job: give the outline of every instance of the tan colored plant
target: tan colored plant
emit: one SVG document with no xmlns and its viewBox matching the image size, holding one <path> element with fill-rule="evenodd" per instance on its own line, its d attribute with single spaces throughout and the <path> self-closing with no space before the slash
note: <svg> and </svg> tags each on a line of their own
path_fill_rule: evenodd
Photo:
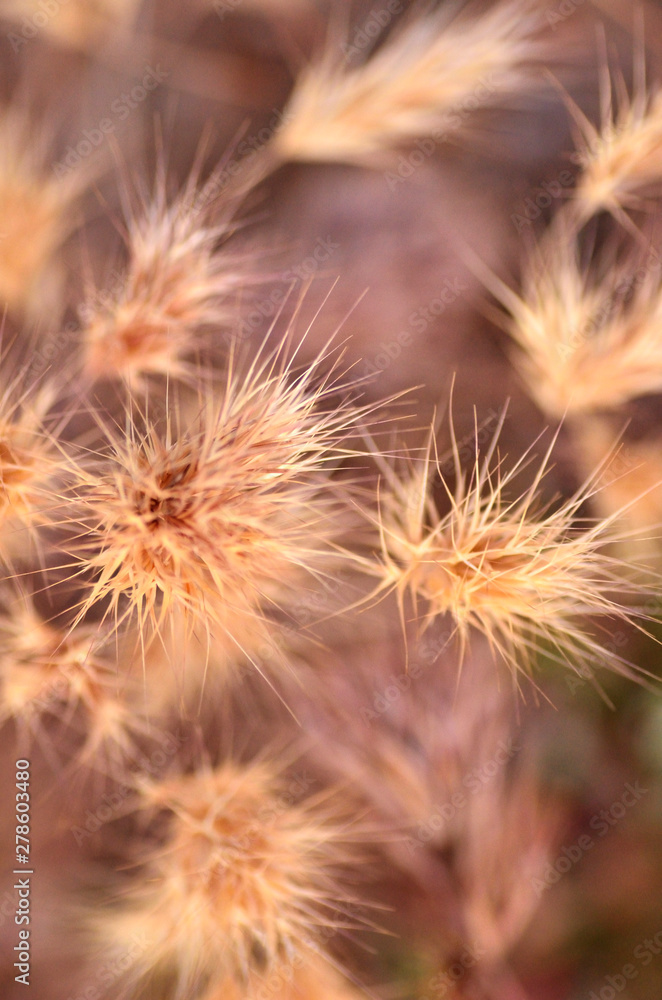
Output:
<svg viewBox="0 0 662 1000">
<path fill-rule="evenodd" d="M 472 133 L 476 109 L 484 105 L 496 106 L 539 86 L 538 67 L 542 54 L 550 51 L 541 34 L 545 24 L 536 3 L 504 1 L 478 16 L 470 12 L 454 16 L 445 10 L 417 17 L 396 28 L 361 67 L 348 67 L 340 62 L 335 45 L 300 75 L 284 115 L 285 123 L 274 139 L 271 152 L 281 159 L 312 160 L 379 165 L 389 161 L 393 150 L 422 136 L 463 141 Z"/>
<path fill-rule="evenodd" d="M 127 975 L 135 996 L 165 976 L 172 984 L 167 996 L 192 998 L 217 991 L 223 983 L 242 991 L 290 963 L 315 963 L 328 935 L 339 932 L 349 922 L 345 913 L 349 900 L 341 887 L 340 872 L 351 859 L 347 815 L 328 791 L 294 803 L 277 764 L 255 762 L 245 766 L 229 762 L 213 770 L 202 767 L 193 774 L 172 776 L 158 783 L 143 782 L 135 804 L 136 816 L 143 824 L 154 819 L 164 831 L 157 844 L 136 844 L 133 861 L 140 866 L 139 877 L 124 888 L 116 906 L 94 916 L 103 948 L 124 951 L 137 931 L 148 939 Z"/>
</svg>

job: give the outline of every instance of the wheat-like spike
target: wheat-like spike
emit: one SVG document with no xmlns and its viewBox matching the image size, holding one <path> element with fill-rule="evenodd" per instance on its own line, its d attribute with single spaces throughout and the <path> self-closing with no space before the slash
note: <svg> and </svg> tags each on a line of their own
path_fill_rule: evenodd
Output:
<svg viewBox="0 0 662 1000">
<path fill-rule="evenodd" d="M 60 311 L 64 273 L 56 257 L 56 253 L 76 224 L 76 204 L 90 177 L 90 171 L 83 166 L 57 178 L 50 167 L 51 142 L 46 127 L 35 122 L 34 117 L 17 105 L 4 105 L 0 110 L 0 308 L 23 318 L 52 317 L 52 313 Z"/>
<path fill-rule="evenodd" d="M 500 427 L 483 457 L 477 450 L 470 470 L 461 468 L 458 445 L 453 437 L 457 486 L 451 491 L 435 454 L 433 432 L 423 457 L 403 476 L 390 469 L 380 497 L 377 523 L 382 549 L 374 564 L 364 564 L 379 581 L 375 594 L 396 593 L 404 622 L 409 599 L 422 633 L 439 616 L 450 615 L 464 652 L 475 629 L 486 636 L 495 654 L 504 658 L 513 671 L 529 672 L 537 656 L 546 655 L 588 676 L 591 662 L 602 662 L 631 677 L 634 670 L 616 655 L 608 655 L 584 625 L 587 617 L 617 621 L 636 620 L 640 613 L 622 601 L 631 598 L 634 605 L 657 584 L 651 573 L 612 556 L 610 548 L 618 537 L 617 514 L 603 520 L 580 516 L 581 509 L 596 489 L 596 474 L 571 498 L 546 506 L 540 502 L 539 487 L 549 462 L 553 442 L 540 464 L 530 486 L 523 494 L 510 495 L 513 478 L 533 459 L 529 451 L 506 472 L 501 457 L 492 468 Z M 437 479 L 451 508 L 442 514 L 431 492 Z M 634 570 L 641 571 L 638 584 L 631 576 Z"/>
<path fill-rule="evenodd" d="M 572 102 L 568 102 L 576 125 L 576 158 L 582 165 L 575 192 L 575 202 L 582 222 L 604 210 L 623 220 L 626 209 L 646 208 L 645 196 L 660 191 L 662 183 L 662 91 L 659 87 L 647 88 L 644 63 L 640 61 L 638 77 L 631 97 L 621 75 L 615 74 L 612 81 L 608 68 L 604 71 L 601 88 L 601 119 L 598 127 Z"/>
<path fill-rule="evenodd" d="M 139 5 L 138 0 L 60 0 L 54 13 L 37 0 L 3 0 L 0 16 L 4 20 L 15 22 L 17 31 L 7 33 L 14 52 L 20 53 L 36 34 L 33 27 L 45 32 L 50 41 L 65 47 L 85 51 L 97 48 L 107 42 L 109 35 L 120 29 L 129 27 L 135 16 Z"/>
<path fill-rule="evenodd" d="M 276 136 L 271 150 L 280 159 L 334 161 L 364 164 L 384 162 L 386 153 L 421 136 L 433 136 L 438 142 L 449 138 L 465 140 L 470 132 L 475 108 L 503 104 L 536 86 L 536 67 L 550 46 L 541 39 L 543 23 L 540 8 L 526 0 L 497 3 L 485 13 L 450 15 L 446 9 L 409 21 L 390 36 L 360 67 L 350 68 L 340 64 L 336 45 L 299 77 L 284 115 L 285 123 Z"/>
<path fill-rule="evenodd" d="M 513 359 L 532 397 L 546 414 L 554 419 L 616 408 L 632 399 L 662 390 L 662 341 L 658 335 L 662 311 L 662 290 L 660 257 L 653 247 L 645 254 L 630 246 L 624 254 L 619 243 L 606 243 L 587 261 L 582 260 L 579 244 L 561 218 L 524 260 L 521 293 L 515 291 L 475 261 L 487 285 L 509 313 L 497 318 L 517 346 Z"/>
<path fill-rule="evenodd" d="M 271 975 L 282 964 L 303 959 L 313 961 L 329 934 L 348 926 L 347 910 L 350 900 L 341 887 L 341 868 L 350 864 L 356 848 L 352 847 L 346 808 L 341 809 L 339 798 L 326 791 L 296 802 L 277 763 L 255 762 L 242 766 L 229 762 L 213 770 L 201 767 L 194 774 L 170 776 L 159 783 L 143 780 L 134 806 L 139 821 L 156 820 L 162 833 L 157 843 L 144 838 L 134 850 L 134 863 L 141 866 L 131 885 L 124 887 L 115 907 L 94 914 L 102 947 L 121 947 L 139 932 L 147 941 L 128 973 L 128 996 L 144 995 L 139 991 L 165 976 L 173 983 L 168 996 L 190 999 L 215 990 L 225 981 L 245 989 L 255 976 Z"/>
<path fill-rule="evenodd" d="M 283 610 L 303 588 L 325 578 L 343 556 L 335 548 L 348 516 L 329 475 L 349 451 L 343 443 L 358 420 L 373 408 L 342 402 L 330 407 L 327 397 L 343 390 L 331 373 L 323 374 L 324 353 L 297 374 L 281 347 L 274 356 L 255 359 L 246 373 L 230 368 L 220 402 L 214 399 L 205 384 L 200 387 L 199 409 L 189 422 L 175 401 L 161 424 L 146 417 L 143 431 L 137 428 L 138 408 L 128 406 L 125 427 L 105 428 L 107 447 L 100 455 L 71 462 L 70 476 L 81 534 L 72 547 L 79 572 L 94 575 L 78 617 L 82 617 L 98 602 L 107 602 L 106 615 L 118 624 L 134 618 L 144 639 L 164 631 L 179 612 L 211 635 L 217 629 L 241 647 L 241 636 Z"/>
<path fill-rule="evenodd" d="M 126 239 L 128 262 L 116 285 L 107 291 L 88 289 L 86 304 L 81 307 L 84 369 L 89 378 L 121 378 L 132 388 L 140 387 L 146 375 L 159 374 L 175 378 L 195 375 L 190 357 L 204 344 L 204 335 L 228 325 L 233 320 L 228 297 L 246 281 L 238 262 L 219 250 L 219 245 L 231 232 L 231 222 L 214 220 L 212 216 L 216 210 L 204 187 L 198 188 L 196 170 L 176 197 L 168 197 L 165 177 L 160 170 L 151 196 L 146 196 L 137 210 L 128 209 Z"/>
</svg>

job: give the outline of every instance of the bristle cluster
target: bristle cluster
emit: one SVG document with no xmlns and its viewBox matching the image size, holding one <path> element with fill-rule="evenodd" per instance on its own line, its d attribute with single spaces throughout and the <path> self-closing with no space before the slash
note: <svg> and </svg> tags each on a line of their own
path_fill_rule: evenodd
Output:
<svg viewBox="0 0 662 1000">
<path fill-rule="evenodd" d="M 75 169 L 59 179 L 49 168 L 50 141 L 44 123 L 35 122 L 29 112 L 18 107 L 6 105 L 0 109 L 0 309 L 20 317 L 52 317 L 52 311 L 60 312 L 65 272 L 55 255 L 76 224 L 76 203 L 86 182 L 86 172 Z"/>
<path fill-rule="evenodd" d="M 296 595 L 339 563 L 333 546 L 343 527 L 337 520 L 337 495 L 329 475 L 343 458 L 343 441 L 357 416 L 354 407 L 341 405 L 331 411 L 323 403 L 334 387 L 314 364 L 298 374 L 277 358 L 252 364 L 248 372 L 230 372 L 219 401 L 208 395 L 198 401 L 198 410 L 188 421 L 177 407 L 160 422 L 148 419 L 142 432 L 128 414 L 129 437 L 120 428 L 108 431 L 108 450 L 95 459 L 72 463 L 72 485 L 80 511 L 81 534 L 75 546 L 81 572 L 93 572 L 93 581 L 81 614 L 99 602 L 109 601 L 106 613 L 119 622 L 134 618 L 144 633 L 166 631 L 166 623 L 176 611 L 231 638 L 239 650 L 247 625 L 254 625 L 261 636 L 260 623 L 286 608 Z"/>
<path fill-rule="evenodd" d="M 54 391 L 46 385 L 36 390 L 23 387 L 20 380 L 13 380 L 0 395 L 0 561 L 8 565 L 29 555 L 38 543 L 37 529 L 46 522 L 48 511 L 57 505 L 57 486 L 61 465 L 60 455 L 46 422 L 54 397 Z"/>
<path fill-rule="evenodd" d="M 514 359 L 530 393 L 546 414 L 555 419 L 614 409 L 629 401 L 662 390 L 662 353 L 658 332 L 662 308 L 661 259 L 653 246 L 646 254 L 635 248 L 623 251 L 622 245 L 608 243 L 591 259 L 582 254 L 580 243 L 561 225 L 544 236 L 539 246 L 525 262 L 522 289 L 519 294 L 495 279 L 491 285 L 511 315 L 501 321 L 517 347 Z"/>
<path fill-rule="evenodd" d="M 573 112 L 578 128 L 577 157 L 582 167 L 575 194 L 581 220 L 584 220 L 600 212 L 608 212 L 622 220 L 627 209 L 646 209 L 646 197 L 658 196 L 662 191 L 662 91 L 658 89 L 649 90 L 642 79 L 631 98 L 620 78 L 616 78 L 618 92 L 616 108 L 612 96 L 612 81 L 603 81 L 603 98 L 602 119 L 598 128 L 574 106 Z"/>
<path fill-rule="evenodd" d="M 534 3 L 499 2 L 478 17 L 464 14 L 449 18 L 447 10 L 414 19 L 395 30 L 360 67 L 338 66 L 337 55 L 330 53 L 303 73 L 296 85 L 272 149 L 282 159 L 332 161 L 366 164 L 383 162 L 385 155 L 421 136 L 432 136 L 438 141 L 467 139 L 476 109 L 501 103 L 536 86 L 536 68 L 546 48 L 542 39 L 543 22 Z"/>
<path fill-rule="evenodd" d="M 586 632 L 581 620 L 594 616 L 625 621 L 634 612 L 615 595 L 626 593 L 634 599 L 643 592 L 627 577 L 626 568 L 610 555 L 610 545 L 617 536 L 613 518 L 590 521 L 580 516 L 582 507 L 595 489 L 590 482 L 571 498 L 548 507 L 542 506 L 538 491 L 550 454 L 541 463 L 531 486 L 522 494 L 513 493 L 512 481 L 530 459 L 526 454 L 504 472 L 502 459 L 491 465 L 498 443 L 498 431 L 483 457 L 477 453 L 470 473 L 461 467 L 455 445 L 456 487 L 451 490 L 429 445 L 425 458 L 402 478 L 391 471 L 381 495 L 377 522 L 381 539 L 381 555 L 371 572 L 380 579 L 376 593 L 396 592 L 404 621 L 408 599 L 423 632 L 440 616 L 451 615 L 463 650 L 467 647 L 473 629 L 485 634 L 493 650 L 515 670 L 527 670 L 535 659 L 545 654 L 575 670 L 584 670 L 584 664 L 602 658 L 600 642 Z M 436 483 L 450 509 L 444 514 L 432 495 Z M 629 674 L 628 665 L 614 658 L 613 667 Z"/>
<path fill-rule="evenodd" d="M 136 806 L 139 821 L 157 820 L 162 831 L 157 845 L 138 847 L 134 859 L 145 875 L 123 891 L 116 908 L 98 916 L 99 931 L 106 947 L 128 941 L 138 929 L 147 937 L 147 945 L 129 971 L 127 979 L 143 989 L 164 975 L 172 976 L 174 997 L 194 998 L 216 990 L 224 983 L 250 993 L 250 988 L 283 965 L 314 960 L 329 929 L 343 927 L 343 892 L 336 880 L 348 855 L 346 825 L 330 798 L 293 802 L 284 779 L 274 764 L 254 763 L 244 766 L 228 762 L 219 768 L 143 784 Z"/>
<path fill-rule="evenodd" d="M 97 628 L 82 626 L 70 630 L 45 621 L 28 596 L 21 595 L 5 601 L 0 616 L 0 636 L 2 644 L 0 659 L 0 721 L 15 720 L 23 744 L 39 743 L 58 755 L 60 764 L 70 761 L 122 774 L 135 754 L 135 738 L 148 733 L 148 725 L 136 714 L 135 707 L 124 696 L 129 683 L 127 678 L 119 679 L 112 657 L 102 647 Z"/>
<path fill-rule="evenodd" d="M 218 247 L 228 232 L 228 223 L 211 221 L 210 204 L 203 189 L 196 191 L 193 179 L 176 198 L 168 199 L 165 182 L 160 178 L 153 195 L 130 218 L 126 239 L 128 262 L 119 282 L 104 295 L 92 290 L 81 310 L 84 371 L 91 378 L 119 378 L 135 389 L 149 375 L 168 375 L 171 379 L 194 375 L 192 358 L 212 332 L 227 327 L 232 317 L 229 296 L 242 283 L 242 275 Z"/>
</svg>

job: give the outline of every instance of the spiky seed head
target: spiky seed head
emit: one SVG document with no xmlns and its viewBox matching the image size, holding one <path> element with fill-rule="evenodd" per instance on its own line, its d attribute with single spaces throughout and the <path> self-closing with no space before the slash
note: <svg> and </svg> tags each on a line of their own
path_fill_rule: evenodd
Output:
<svg viewBox="0 0 662 1000">
<path fill-rule="evenodd" d="M 542 21 L 535 3 L 498 2 L 481 15 L 450 17 L 447 10 L 413 19 L 393 32 L 363 66 L 349 68 L 338 63 L 337 46 L 300 76 L 284 116 L 284 124 L 275 137 L 272 152 L 281 159 L 353 162 L 362 164 L 381 161 L 397 147 L 426 135 L 457 140 L 465 138 L 471 127 L 472 115 L 468 109 L 491 105 L 514 95 L 527 93 L 535 82 L 534 65 L 551 50 L 541 42 Z"/>
<path fill-rule="evenodd" d="M 168 198 L 164 176 L 159 176 L 152 196 L 144 198 L 141 206 L 130 215 L 126 237 L 128 261 L 123 272 L 106 293 L 91 289 L 82 308 L 84 368 L 90 378 L 119 377 L 135 388 L 150 374 L 168 375 L 171 379 L 193 374 L 192 355 L 204 344 L 203 335 L 227 325 L 232 315 L 229 306 L 229 295 L 241 284 L 242 276 L 238 263 L 219 250 L 219 245 L 230 229 L 228 223 L 213 223 L 210 218 L 210 202 L 203 189 L 196 189 L 194 176 L 177 197 Z"/>
<path fill-rule="evenodd" d="M 108 650 L 103 651 L 97 627 L 81 625 L 72 630 L 47 622 L 26 594 L 5 601 L 0 616 L 0 723 L 13 718 L 23 743 L 37 739 L 52 746 L 60 759 L 63 753 L 78 764 L 116 773 L 119 767 L 122 778 L 136 751 L 136 738 L 149 735 L 149 728 L 125 696 L 130 686 L 127 677 L 121 680 Z"/>
<path fill-rule="evenodd" d="M 128 413 L 126 428 L 109 429 L 107 450 L 97 461 L 73 463 L 71 474 L 83 528 L 75 549 L 80 571 L 91 571 L 94 578 L 81 615 L 100 601 L 108 601 L 107 614 L 119 621 L 134 617 L 144 634 L 164 631 L 172 612 L 183 612 L 194 623 L 225 634 L 240 648 L 240 636 L 276 614 L 317 577 L 323 580 L 340 558 L 333 545 L 343 530 L 343 520 L 330 474 L 344 455 L 343 442 L 359 411 L 347 404 L 325 409 L 324 400 L 335 387 L 320 371 L 321 358 L 296 376 L 280 355 L 253 363 L 247 373 L 230 372 L 220 402 L 205 393 L 195 417 L 188 423 L 176 405 L 160 425 L 149 419 L 141 432 L 132 421 L 138 412 Z"/>
<path fill-rule="evenodd" d="M 620 74 L 611 81 L 608 70 L 602 81 L 602 112 L 600 126 L 596 127 L 573 102 L 569 104 L 576 123 L 576 157 L 582 167 L 574 194 L 581 222 L 605 210 L 623 221 L 626 209 L 641 209 L 646 207 L 646 196 L 662 193 L 662 89 L 647 89 L 643 73 L 631 97 Z M 616 88 L 616 101 L 613 93 Z"/>
<path fill-rule="evenodd" d="M 245 987 L 253 973 L 265 975 L 287 961 L 315 958 L 326 929 L 343 926 L 343 892 L 337 880 L 352 851 L 347 847 L 346 821 L 327 794 L 294 803 L 286 781 L 276 765 L 256 762 L 244 767 L 230 762 L 218 768 L 170 778 L 158 783 L 144 781 L 136 805 L 138 819 L 156 818 L 162 831 L 158 845 L 146 846 L 144 838 L 134 857 L 141 868 L 131 885 L 123 887 L 119 904 L 96 919 L 104 946 L 128 943 L 139 928 L 149 943 L 128 973 L 131 981 L 144 985 L 165 976 L 174 983 L 172 996 L 189 998 L 216 988 L 226 980 Z"/>
<path fill-rule="evenodd" d="M 662 349 L 658 332 L 662 310 L 662 263 L 654 247 L 645 252 L 624 248 L 619 240 L 605 245 L 592 259 L 583 260 L 579 242 L 563 224 L 553 227 L 525 259 L 521 294 L 514 291 L 492 275 L 485 275 L 486 283 L 509 312 L 500 321 L 516 345 L 514 360 L 532 397 L 546 414 L 556 419 L 616 408 L 635 398 L 662 390 Z"/>
<path fill-rule="evenodd" d="M 454 446 L 456 485 L 451 491 L 435 455 L 432 433 L 425 456 L 402 477 L 391 470 L 380 499 L 377 522 L 381 539 L 381 555 L 371 570 L 379 580 L 377 593 L 396 592 L 404 621 L 408 599 L 423 631 L 439 616 L 450 615 L 464 651 L 474 629 L 486 636 L 494 652 L 514 670 L 530 671 L 537 656 L 547 655 L 588 677 L 595 662 L 632 676 L 631 667 L 616 654 L 608 654 L 586 626 L 590 617 L 622 622 L 638 616 L 636 605 L 644 591 L 655 587 L 651 573 L 613 557 L 611 547 L 618 537 L 617 514 L 604 520 L 579 516 L 595 489 L 595 477 L 569 499 L 543 505 L 538 490 L 552 451 L 548 451 L 525 493 L 512 492 L 512 480 L 532 458 L 528 452 L 505 471 L 503 458 L 493 465 L 499 430 L 482 458 L 477 451 L 471 468 L 462 469 L 456 442 Z M 443 514 L 432 495 L 435 480 L 440 486 L 450 509 Z"/>
<path fill-rule="evenodd" d="M 0 306 L 19 317 L 51 316 L 53 311 L 60 311 L 64 276 L 55 255 L 75 225 L 76 215 L 75 208 L 90 172 L 76 167 L 58 178 L 50 166 L 52 144 L 43 123 L 39 124 L 27 111 L 16 106 L 6 105 L 0 108 Z"/>
</svg>

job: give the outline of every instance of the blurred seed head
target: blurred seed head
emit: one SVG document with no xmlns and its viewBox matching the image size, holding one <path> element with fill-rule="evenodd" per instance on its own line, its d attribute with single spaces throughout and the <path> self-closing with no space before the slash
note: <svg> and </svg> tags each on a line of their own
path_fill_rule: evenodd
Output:
<svg viewBox="0 0 662 1000">
<path fill-rule="evenodd" d="M 543 37 L 544 22 L 536 3 L 504 1 L 479 14 L 470 11 L 456 16 L 446 10 L 410 18 L 382 43 L 360 67 L 342 65 L 337 43 L 300 75 L 284 115 L 286 122 L 275 137 L 272 152 L 281 159 L 332 161 L 364 164 L 389 162 L 393 150 L 418 138 L 431 135 L 438 141 L 465 141 L 472 135 L 476 109 L 502 104 L 540 88 L 539 66 L 544 55 L 549 58 L 553 50 Z"/>
<path fill-rule="evenodd" d="M 151 816 L 163 831 L 156 846 L 136 845 L 134 860 L 141 868 L 113 909 L 96 912 L 95 923 L 103 947 L 121 947 L 138 929 L 147 937 L 148 947 L 139 954 L 127 977 L 138 994 L 152 983 L 166 976 L 173 984 L 168 996 L 190 998 L 216 991 L 225 983 L 250 993 L 250 987 L 288 963 L 316 962 L 324 941 L 348 923 L 342 912 L 347 900 L 340 883 L 341 869 L 349 864 L 353 849 L 348 844 L 347 815 L 329 792 L 295 803 L 276 764 L 255 762 L 246 766 L 227 763 L 219 768 L 142 784 L 136 807 L 138 820 L 146 822 Z"/>
<path fill-rule="evenodd" d="M 524 260 L 521 293 L 516 292 L 492 276 L 485 279 L 510 314 L 501 320 L 517 347 L 513 357 L 530 394 L 546 414 L 558 420 L 567 415 L 574 418 L 602 410 L 612 410 L 633 399 L 662 390 L 662 357 L 658 332 L 662 309 L 661 258 L 653 245 L 644 252 L 638 247 L 613 240 L 602 245 L 593 257 L 586 258 L 574 237 L 563 224 L 553 227 Z"/>
<path fill-rule="evenodd" d="M 626 662 L 608 655 L 586 627 L 586 620 L 593 616 L 622 621 L 637 616 L 636 606 L 644 590 L 654 587 L 654 578 L 641 567 L 613 558 L 610 548 L 618 537 L 617 514 L 605 520 L 583 517 L 582 508 L 596 489 L 595 475 L 571 498 L 544 505 L 538 491 L 550 459 L 553 441 L 526 492 L 518 492 L 512 481 L 527 463 L 534 462 L 531 450 L 506 469 L 505 458 L 497 455 L 499 428 L 482 456 L 477 448 L 470 468 L 462 468 L 457 442 L 453 439 L 456 486 L 451 490 L 442 471 L 431 434 L 425 454 L 402 475 L 384 463 L 385 480 L 375 521 L 381 541 L 381 554 L 368 570 L 379 579 L 375 594 L 396 593 L 403 623 L 411 606 L 422 635 L 433 621 L 449 614 L 459 637 L 462 656 L 475 630 L 485 635 L 497 658 L 503 658 L 513 671 L 529 671 L 536 658 L 544 654 L 580 673 L 596 658 L 619 672 L 633 673 Z M 450 509 L 443 514 L 432 492 L 436 484 Z"/>
<path fill-rule="evenodd" d="M 89 179 L 89 172 L 76 168 L 58 179 L 50 167 L 52 143 L 44 123 L 38 123 L 25 109 L 5 104 L 0 110 L 0 306 L 20 318 L 52 317 L 52 312 L 61 310 L 64 272 L 57 253 L 76 223 L 76 204 Z"/>
<path fill-rule="evenodd" d="M 219 248 L 231 229 L 228 221 L 212 221 L 213 204 L 204 187 L 197 188 L 195 172 L 177 197 L 168 198 L 165 178 L 159 173 L 153 193 L 138 209 L 130 213 L 126 235 L 128 262 L 117 283 L 106 292 L 89 289 L 87 301 L 82 307 L 84 370 L 89 378 L 120 378 L 134 389 L 141 386 L 148 375 L 166 375 L 171 378 L 194 377 L 193 356 L 211 335 L 232 322 L 229 298 L 242 284 L 243 274 L 238 264 Z"/>
</svg>

